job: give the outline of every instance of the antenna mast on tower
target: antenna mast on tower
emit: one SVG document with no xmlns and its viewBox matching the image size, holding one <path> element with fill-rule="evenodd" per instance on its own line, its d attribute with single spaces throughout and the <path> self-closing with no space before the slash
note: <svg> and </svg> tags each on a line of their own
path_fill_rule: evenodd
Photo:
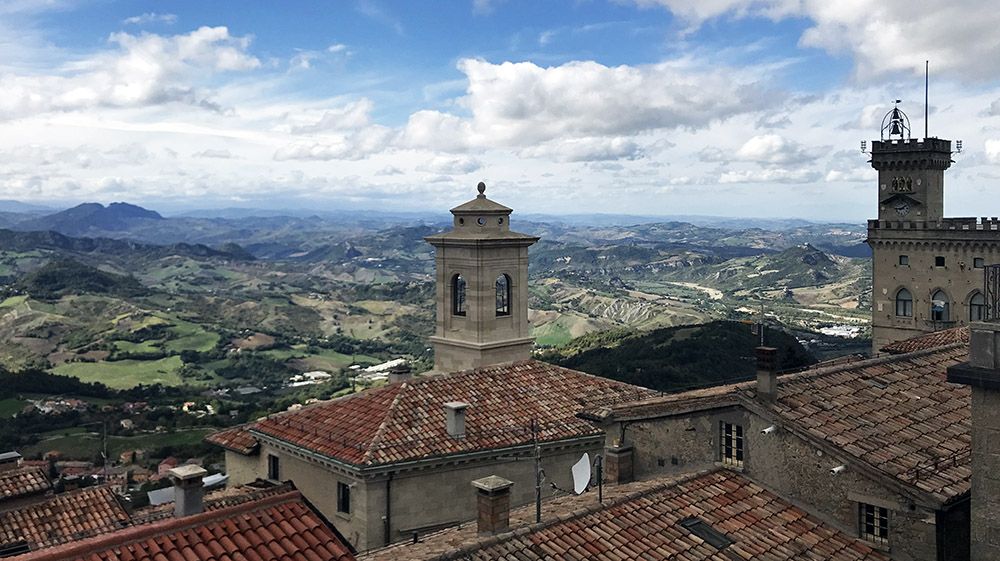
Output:
<svg viewBox="0 0 1000 561">
<path fill-rule="evenodd" d="M 929 83 L 929 60 L 925 60 L 925 137 L 924 135 L 925 141 L 928 137 L 928 105 Z"/>
</svg>

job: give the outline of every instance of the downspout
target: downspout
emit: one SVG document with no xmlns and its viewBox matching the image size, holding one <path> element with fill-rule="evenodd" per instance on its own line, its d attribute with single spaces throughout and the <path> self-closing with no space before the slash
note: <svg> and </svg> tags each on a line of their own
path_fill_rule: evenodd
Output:
<svg viewBox="0 0 1000 561">
<path fill-rule="evenodd" d="M 393 474 L 391 471 L 386 479 L 385 506 L 385 514 L 384 519 L 385 523 L 384 536 L 384 545 L 387 546 L 391 544 L 391 483 L 393 478 Z"/>
</svg>

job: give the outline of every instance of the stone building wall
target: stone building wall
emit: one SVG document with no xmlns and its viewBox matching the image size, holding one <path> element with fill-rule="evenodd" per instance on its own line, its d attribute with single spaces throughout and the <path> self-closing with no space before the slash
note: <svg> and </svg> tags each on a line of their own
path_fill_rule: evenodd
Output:
<svg viewBox="0 0 1000 561">
<path fill-rule="evenodd" d="M 795 435 L 779 428 L 771 434 L 764 435 L 760 432 L 774 423 L 736 406 L 712 411 L 648 421 L 626 423 L 625 443 L 634 446 L 635 477 L 642 479 L 669 473 L 685 473 L 720 465 L 720 421 L 741 424 L 744 428 L 744 472 L 756 481 L 852 535 L 859 536 L 859 502 L 890 509 L 890 532 L 888 550 L 894 559 L 901 561 L 929 561 L 937 559 L 938 513 L 932 505 L 920 505 L 876 479 L 851 468 L 834 477 L 829 470 L 846 462 L 833 457 Z M 613 438 L 620 438 L 620 425 L 607 428 L 609 446 Z"/>
</svg>

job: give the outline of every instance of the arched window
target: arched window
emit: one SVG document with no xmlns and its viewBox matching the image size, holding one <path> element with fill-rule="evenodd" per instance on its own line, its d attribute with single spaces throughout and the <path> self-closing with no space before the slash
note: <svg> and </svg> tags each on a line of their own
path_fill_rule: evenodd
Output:
<svg viewBox="0 0 1000 561">
<path fill-rule="evenodd" d="M 970 321 L 984 321 L 986 317 L 986 303 L 984 295 L 980 292 L 976 292 L 970 299 L 969 304 L 969 317 Z"/>
<path fill-rule="evenodd" d="M 950 304 L 947 297 L 943 291 L 937 290 L 931 295 L 931 317 L 932 321 L 941 322 L 945 322 L 950 320 Z"/>
<path fill-rule="evenodd" d="M 913 301 L 911 293 L 907 289 L 903 288 L 896 293 L 895 301 L 896 305 L 896 316 L 905 317 L 912 317 L 913 313 Z"/>
<path fill-rule="evenodd" d="M 461 274 L 455 274 L 452 279 L 452 293 L 453 315 L 462 316 L 466 316 L 466 282 Z"/>
<path fill-rule="evenodd" d="M 508 316 L 511 312 L 511 278 L 506 274 L 501 274 L 496 279 L 496 316 Z"/>
</svg>

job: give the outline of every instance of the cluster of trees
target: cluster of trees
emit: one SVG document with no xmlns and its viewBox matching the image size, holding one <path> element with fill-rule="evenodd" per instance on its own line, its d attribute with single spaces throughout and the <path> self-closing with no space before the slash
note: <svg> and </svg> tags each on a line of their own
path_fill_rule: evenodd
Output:
<svg viewBox="0 0 1000 561">
<path fill-rule="evenodd" d="M 737 322 L 718 321 L 702 325 L 669 327 L 638 334 L 620 330 L 589 335 L 585 341 L 576 341 L 577 345 L 588 342 L 595 346 L 585 349 L 574 347 L 575 354 L 567 356 L 558 352 L 550 352 L 542 359 L 559 365 L 653 389 L 670 392 L 753 379 L 756 369 L 754 348 L 760 345 L 760 336 L 752 333 L 749 325 Z M 765 335 L 765 345 L 777 348 L 779 369 L 786 370 L 804 367 L 817 362 L 812 354 L 799 343 L 795 337 L 777 329 L 768 329 Z"/>
</svg>

